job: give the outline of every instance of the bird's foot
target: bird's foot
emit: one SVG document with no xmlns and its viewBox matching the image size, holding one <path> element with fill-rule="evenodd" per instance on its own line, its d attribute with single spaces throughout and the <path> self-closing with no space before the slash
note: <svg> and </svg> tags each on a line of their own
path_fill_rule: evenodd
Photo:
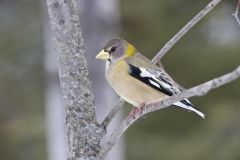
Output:
<svg viewBox="0 0 240 160">
<path fill-rule="evenodd" d="M 135 117 L 136 114 L 140 113 L 141 115 L 142 111 L 146 105 L 147 104 L 143 103 L 138 106 L 133 108 L 129 115 Z"/>
<path fill-rule="evenodd" d="M 147 104 L 143 103 L 138 106 L 140 107 L 138 107 L 141 112 L 142 112 L 142 111 L 146 105 Z"/>
</svg>

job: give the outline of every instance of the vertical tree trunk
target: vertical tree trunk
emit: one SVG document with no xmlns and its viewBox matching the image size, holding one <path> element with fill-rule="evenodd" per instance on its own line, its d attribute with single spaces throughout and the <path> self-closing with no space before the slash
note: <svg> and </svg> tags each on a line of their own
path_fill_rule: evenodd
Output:
<svg viewBox="0 0 240 160">
<path fill-rule="evenodd" d="M 65 131 L 65 119 L 64 110 L 61 98 L 60 91 L 58 75 L 57 63 L 56 58 L 56 52 L 54 49 L 52 39 L 52 35 L 50 31 L 50 28 L 48 16 L 46 13 L 45 1 L 43 5 L 44 29 L 45 54 L 44 64 L 46 72 L 46 87 L 45 96 L 46 118 L 46 122 L 47 130 L 46 128 L 47 136 L 47 148 L 48 160 L 66 160 L 67 158 L 67 151 Z"/>
<path fill-rule="evenodd" d="M 89 66 L 90 74 L 90 78 L 93 82 L 93 91 L 95 96 L 96 108 L 96 112 L 99 123 L 104 119 L 109 111 L 116 101 L 117 97 L 114 91 L 110 87 L 107 83 L 105 79 L 105 63 L 99 61 L 95 59 L 96 54 L 97 54 L 106 42 L 106 41 L 117 34 L 119 29 L 119 11 L 118 0 L 78 0 L 80 14 L 80 18 L 83 35 L 84 40 L 87 52 L 87 58 Z M 107 159 L 121 160 L 124 159 L 123 146 L 123 139 L 109 152 Z M 112 133 L 113 129 L 115 129 L 120 122 L 120 115 L 118 115 L 115 120 L 108 128 L 108 133 Z"/>
<path fill-rule="evenodd" d="M 80 28 L 79 15 L 77 11 L 77 5 L 75 0 L 47 0 L 50 21 L 53 32 L 54 40 L 58 54 L 59 74 L 60 81 L 66 113 L 66 129 L 69 148 L 69 159 L 73 160 L 78 159 L 96 159 L 96 155 L 100 150 L 100 142 L 104 134 L 104 129 L 98 125 L 94 105 L 93 94 L 91 88 L 91 84 L 88 78 L 89 76 L 86 59 L 85 58 L 85 49 L 83 45 L 82 33 Z"/>
</svg>

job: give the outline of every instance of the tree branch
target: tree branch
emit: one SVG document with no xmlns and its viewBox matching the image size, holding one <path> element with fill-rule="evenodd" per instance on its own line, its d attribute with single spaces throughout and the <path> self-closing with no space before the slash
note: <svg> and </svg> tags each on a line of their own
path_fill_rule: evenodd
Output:
<svg viewBox="0 0 240 160">
<path fill-rule="evenodd" d="M 102 125 L 102 127 L 106 129 L 108 125 L 109 125 L 112 119 L 114 118 L 117 113 L 121 108 L 125 101 L 121 98 L 119 98 L 116 102 L 116 104 L 115 104 L 110 112 L 104 120 L 101 125 Z"/>
<path fill-rule="evenodd" d="M 204 8 L 191 20 L 173 37 L 164 45 L 160 51 L 156 54 L 152 60 L 153 64 L 157 64 L 161 59 L 174 45 L 196 24 L 219 3 L 222 0 L 213 0 Z M 120 99 L 119 98 L 117 102 L 114 106 L 111 111 L 103 121 L 102 124 L 104 127 L 108 126 L 111 121 L 115 116 L 120 109 L 123 104 L 124 100 Z M 181 86 L 176 83 L 179 87 L 183 89 Z M 169 77 L 171 78 L 170 75 Z"/>
<path fill-rule="evenodd" d="M 176 43 L 194 26 L 214 8 L 221 0 L 213 0 L 207 4 L 198 14 L 194 17 L 173 37 L 165 44 L 153 59 L 153 63 L 156 63 L 161 60 L 161 59 Z"/>
<path fill-rule="evenodd" d="M 236 20 L 239 26 L 240 26 L 240 20 L 238 14 L 239 14 L 240 6 L 240 0 L 238 0 L 237 3 L 237 4 L 236 8 L 235 13 L 232 14 Z"/>
<path fill-rule="evenodd" d="M 59 75 L 66 112 L 66 129 L 69 148 L 69 160 L 83 159 L 94 160 L 97 154 L 100 150 L 100 142 L 104 134 L 104 129 L 96 123 L 97 122 L 94 105 L 94 97 L 91 88 L 91 84 L 88 77 L 89 74 L 85 57 L 85 49 L 83 45 L 83 42 L 76 2 L 75 0 L 47 0 L 47 4 L 49 13 L 50 21 L 54 37 L 55 46 L 57 50 L 58 57 Z"/>
<path fill-rule="evenodd" d="M 101 159 L 103 159 L 109 151 L 115 144 L 117 141 L 126 130 L 137 120 L 141 117 L 148 113 L 165 108 L 178 101 L 195 96 L 202 96 L 209 92 L 211 90 L 217 88 L 221 86 L 237 79 L 240 77 L 240 66 L 238 66 L 235 70 L 229 73 L 209 81 L 194 87 L 190 89 L 188 89 L 179 94 L 170 97 L 166 99 L 165 100 L 150 104 L 141 108 L 143 112 L 136 112 L 133 114 L 128 115 L 118 128 L 115 129 L 110 138 L 103 146 L 101 151 L 98 156 Z"/>
</svg>

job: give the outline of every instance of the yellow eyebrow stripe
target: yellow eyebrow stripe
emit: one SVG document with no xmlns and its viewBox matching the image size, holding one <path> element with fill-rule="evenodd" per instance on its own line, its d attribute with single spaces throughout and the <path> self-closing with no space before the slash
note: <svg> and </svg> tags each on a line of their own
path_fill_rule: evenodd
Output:
<svg viewBox="0 0 240 160">
<path fill-rule="evenodd" d="M 129 44 L 128 43 L 127 49 L 125 54 L 127 58 L 128 57 L 133 56 L 135 53 L 135 49 L 133 45 Z"/>
</svg>

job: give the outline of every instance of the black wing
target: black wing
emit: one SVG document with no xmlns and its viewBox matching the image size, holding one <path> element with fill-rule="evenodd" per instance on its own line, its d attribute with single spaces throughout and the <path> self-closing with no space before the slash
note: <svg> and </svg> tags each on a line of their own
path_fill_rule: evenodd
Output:
<svg viewBox="0 0 240 160">
<path fill-rule="evenodd" d="M 167 78 L 162 72 L 153 70 L 145 69 L 147 68 L 138 67 L 129 64 L 129 74 L 140 81 L 146 84 L 159 91 L 164 93 L 169 96 L 180 93 L 181 92 L 180 89 L 179 89 L 173 85 L 172 81 Z M 188 110 L 196 113 L 202 117 L 204 118 L 205 115 L 199 111 L 195 109 L 191 103 L 188 99 L 185 99 L 175 103 L 173 104 L 175 105 Z"/>
<path fill-rule="evenodd" d="M 174 88 L 172 83 L 162 76 L 160 75 L 162 74 L 156 74 L 160 72 L 155 71 L 151 71 L 147 69 L 139 67 L 137 67 L 133 65 L 129 64 L 129 74 L 140 81 L 152 87 L 157 90 L 162 92 L 168 95 L 169 96 L 173 96 L 171 95 L 176 94 L 176 91 L 174 91 Z"/>
</svg>

